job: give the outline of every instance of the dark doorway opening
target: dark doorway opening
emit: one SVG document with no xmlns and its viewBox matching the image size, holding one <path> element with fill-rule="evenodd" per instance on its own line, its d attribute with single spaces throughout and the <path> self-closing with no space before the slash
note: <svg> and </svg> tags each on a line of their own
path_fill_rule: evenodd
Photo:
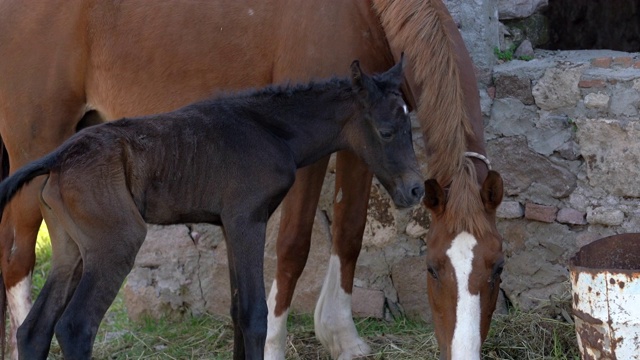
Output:
<svg viewBox="0 0 640 360">
<path fill-rule="evenodd" d="M 549 42 L 538 47 L 553 50 L 600 49 L 608 49 L 629 52 L 640 52 L 640 0 L 549 0 L 549 5 L 543 13 L 548 21 L 548 30 Z"/>
</svg>

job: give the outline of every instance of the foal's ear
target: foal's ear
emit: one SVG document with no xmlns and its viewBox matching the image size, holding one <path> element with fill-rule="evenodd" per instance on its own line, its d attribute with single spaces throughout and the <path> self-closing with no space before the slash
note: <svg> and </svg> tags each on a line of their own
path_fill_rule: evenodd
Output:
<svg viewBox="0 0 640 360">
<path fill-rule="evenodd" d="M 350 66 L 351 70 L 352 84 L 354 89 L 358 91 L 365 89 L 365 83 L 367 80 L 367 75 L 363 73 L 358 60 L 354 60 Z"/>
<path fill-rule="evenodd" d="M 423 199 L 424 204 L 435 216 L 440 215 L 444 212 L 445 208 L 445 202 L 446 202 L 444 190 L 438 183 L 435 179 L 430 179 L 425 181 L 424 185 L 425 189 L 425 195 Z"/>
<path fill-rule="evenodd" d="M 363 101 L 367 101 L 369 93 L 373 89 L 375 89 L 375 85 L 370 77 L 365 73 L 361 70 L 360 64 L 358 60 L 354 60 L 351 65 L 352 87 L 355 92 L 360 95 L 360 96 Z"/>
<path fill-rule="evenodd" d="M 495 171 L 490 170 L 482 186 L 481 193 L 481 197 L 486 210 L 491 212 L 495 211 L 500 204 L 503 198 L 503 181 L 499 173 Z"/>
</svg>

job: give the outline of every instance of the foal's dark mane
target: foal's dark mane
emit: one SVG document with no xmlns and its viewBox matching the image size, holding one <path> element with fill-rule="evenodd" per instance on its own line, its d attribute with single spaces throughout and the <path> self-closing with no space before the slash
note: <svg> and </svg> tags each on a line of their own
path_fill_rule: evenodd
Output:
<svg viewBox="0 0 640 360">
<path fill-rule="evenodd" d="M 272 84 L 262 88 L 256 89 L 249 89 L 232 92 L 222 92 L 204 101 L 209 102 L 213 102 L 217 101 L 221 102 L 232 101 L 246 101 L 251 98 L 260 99 L 267 97 L 271 99 L 284 99 L 296 96 L 308 96 L 320 93 L 326 93 L 332 90 L 336 90 L 336 97 L 343 99 L 351 97 L 355 95 L 352 85 L 352 80 L 347 77 L 335 77 L 324 80 L 301 83 L 294 83 Z M 381 93 L 389 93 L 402 96 L 401 92 L 382 81 L 380 73 L 371 76 Z"/>
<path fill-rule="evenodd" d="M 347 97 L 352 96 L 351 79 L 344 77 L 334 77 L 327 80 L 321 81 L 314 81 L 307 83 L 294 83 L 274 84 L 258 89 L 248 89 L 237 91 L 222 92 L 202 101 L 207 103 L 218 102 L 223 103 L 231 101 L 249 101 L 252 99 L 264 99 L 265 97 L 273 99 L 281 98 L 284 99 L 296 96 L 314 95 L 320 93 L 325 93 L 332 90 L 336 90 L 336 95 Z"/>
</svg>

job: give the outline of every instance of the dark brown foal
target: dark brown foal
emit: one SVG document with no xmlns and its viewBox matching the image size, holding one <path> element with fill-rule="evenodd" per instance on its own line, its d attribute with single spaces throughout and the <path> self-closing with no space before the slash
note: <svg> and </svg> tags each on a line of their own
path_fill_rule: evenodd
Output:
<svg viewBox="0 0 640 360">
<path fill-rule="evenodd" d="M 47 175 L 41 194 L 41 209 L 51 230 L 53 253 L 51 272 L 42 291 L 17 334 L 20 359 L 46 359 L 54 332 L 66 359 L 89 359 L 99 324 L 129 271 L 146 234 L 146 223 L 162 224 L 204 222 L 222 225 L 227 242 L 232 300 L 231 313 L 234 325 L 234 359 L 263 359 L 267 329 L 267 308 L 263 278 L 263 258 L 266 223 L 293 183 L 296 170 L 338 150 L 348 149 L 360 156 L 384 185 L 397 205 L 403 207 L 415 205 L 423 197 L 424 189 L 413 149 L 409 116 L 400 91 L 402 76 L 402 61 L 385 73 L 372 77 L 361 72 L 358 62 L 352 64 L 352 79 L 339 79 L 297 87 L 274 88 L 198 102 L 170 113 L 117 121 L 88 128 L 75 135 L 52 153 L 24 167 L 0 184 L 0 209 L 4 207 L 21 187 L 37 176 Z"/>
</svg>

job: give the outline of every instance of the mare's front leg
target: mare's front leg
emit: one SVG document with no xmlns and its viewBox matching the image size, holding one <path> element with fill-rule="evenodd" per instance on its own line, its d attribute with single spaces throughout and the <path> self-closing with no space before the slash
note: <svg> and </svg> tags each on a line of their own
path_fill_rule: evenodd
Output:
<svg viewBox="0 0 640 360">
<path fill-rule="evenodd" d="M 311 165 L 297 170 L 295 183 L 289 191 L 282 204 L 282 212 L 277 243 L 277 269 L 268 300 L 269 313 L 268 320 L 268 330 L 265 351 L 265 359 L 276 360 L 285 359 L 287 330 L 286 325 L 288 314 L 296 284 L 305 266 L 309 252 L 312 229 L 315 216 L 329 157 L 326 157 Z"/>
<path fill-rule="evenodd" d="M 368 354 L 370 350 L 369 346 L 359 337 L 353 321 L 351 307 L 351 298 L 355 268 L 362 244 L 362 238 L 365 226 L 372 175 L 368 168 L 357 156 L 347 151 L 342 151 L 337 154 L 336 175 L 336 197 L 334 203 L 334 216 L 332 226 L 333 241 L 332 252 L 328 270 L 316 308 L 314 316 L 316 337 L 330 352 L 333 359 L 350 359 Z"/>
<path fill-rule="evenodd" d="M 231 312 L 234 328 L 234 359 L 238 360 L 251 359 L 263 359 L 267 327 L 267 307 L 266 303 L 263 272 L 264 252 L 267 216 L 265 211 L 264 221 L 257 221 L 251 218 L 251 214 L 255 215 L 254 211 L 243 211 L 242 215 L 236 214 L 222 220 L 227 246 L 232 301 Z"/>
</svg>

